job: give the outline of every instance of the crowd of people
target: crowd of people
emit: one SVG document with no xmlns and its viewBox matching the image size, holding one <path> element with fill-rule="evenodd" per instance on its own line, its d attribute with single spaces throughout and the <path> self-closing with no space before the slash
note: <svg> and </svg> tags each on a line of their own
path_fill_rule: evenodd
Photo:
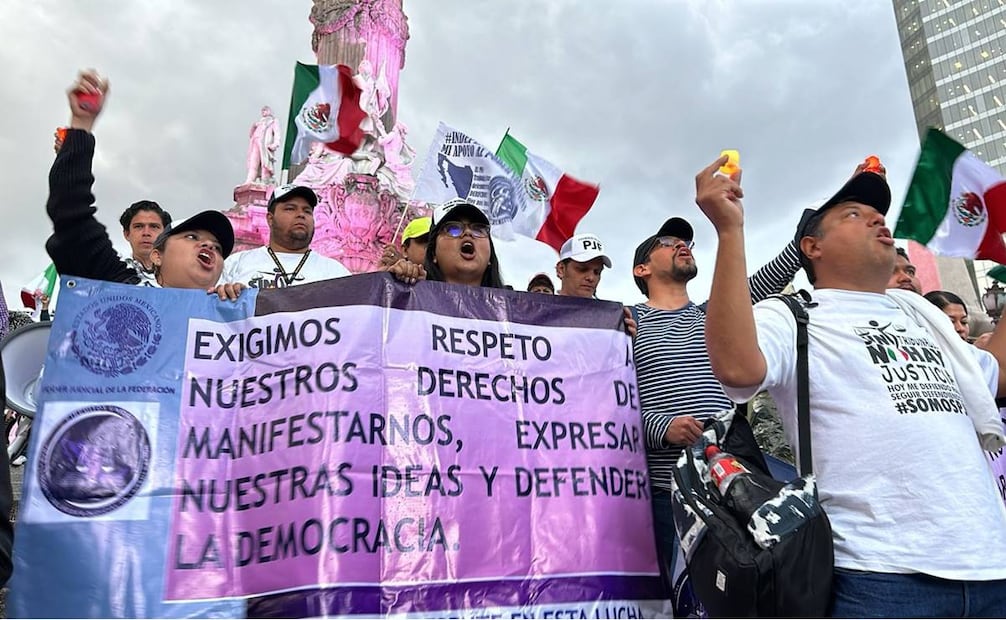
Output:
<svg viewBox="0 0 1006 620">
<path fill-rule="evenodd" d="M 988 454 L 1003 448 L 1003 425 L 994 398 L 1006 395 L 1006 334 L 997 331 L 971 342 L 964 302 L 948 290 L 925 294 L 907 254 L 896 246 L 884 219 L 892 199 L 884 172 L 864 171 L 863 166 L 821 207 L 806 210 L 777 257 L 747 277 L 740 173 L 722 174 L 723 156 L 696 175 L 696 203 L 715 228 L 718 245 L 710 300 L 696 304 L 687 289 L 697 272 L 693 226 L 683 217 L 670 217 L 637 245 L 631 275 L 646 300 L 626 309 L 625 324 L 632 341 L 652 495 L 655 537 L 662 576 L 673 575 L 678 542 L 671 513 L 672 467 L 684 449 L 698 439 L 708 418 L 766 390 L 778 405 L 787 437 L 796 452 L 795 323 L 787 308 L 774 298 L 802 268 L 814 287 L 810 305 L 810 390 L 814 467 L 823 504 L 833 525 L 835 549 L 833 612 L 836 616 L 1006 616 L 1006 508 L 990 469 Z M 123 213 L 121 223 L 133 255 L 120 260 L 107 233 L 95 218 L 91 165 L 96 143 L 92 131 L 102 107 L 82 104 L 87 95 L 105 97 L 108 83 L 84 71 L 68 92 L 71 121 L 51 170 L 47 209 L 54 226 L 46 247 L 59 273 L 137 285 L 202 289 L 223 299 L 237 299 L 246 288 L 280 288 L 350 275 L 338 261 L 311 252 L 317 195 L 308 186 L 286 185 L 275 189 L 268 203 L 269 242 L 265 247 L 232 254 L 235 236 L 226 216 L 207 210 L 178 223 L 154 201 L 136 202 Z M 389 245 L 379 267 L 409 285 L 425 280 L 480 287 L 505 288 L 488 216 L 472 204 L 458 200 L 434 207 L 432 215 L 411 220 L 400 235 L 401 250 Z M 528 293 L 594 298 L 601 276 L 614 265 L 596 234 L 576 234 L 562 246 L 553 274 L 537 273 L 526 286 Z M 932 392 L 939 382 L 939 397 L 904 398 L 900 394 Z M 874 343 L 891 348 L 890 358 L 880 364 Z"/>
</svg>

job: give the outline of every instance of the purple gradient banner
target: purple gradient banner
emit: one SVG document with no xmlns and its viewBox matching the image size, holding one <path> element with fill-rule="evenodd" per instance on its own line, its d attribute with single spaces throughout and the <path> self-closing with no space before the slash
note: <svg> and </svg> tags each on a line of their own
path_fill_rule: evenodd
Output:
<svg viewBox="0 0 1006 620">
<path fill-rule="evenodd" d="M 228 323 L 193 319 L 188 328 L 178 440 L 174 508 L 171 522 L 165 599 L 178 601 L 255 596 L 332 586 L 420 587 L 448 583 L 455 592 L 467 581 L 484 591 L 486 582 L 528 581 L 606 576 L 650 581 L 657 574 L 649 499 L 649 487 L 628 336 L 619 330 L 621 307 L 593 301 L 572 327 L 568 315 L 558 320 L 562 327 L 449 316 L 459 305 L 451 286 L 423 284 L 440 288 L 434 295 L 415 294 L 403 308 L 375 306 L 372 293 L 357 306 L 343 296 L 340 306 L 274 313 Z M 471 316 L 500 313 L 491 290 L 481 297 L 461 290 Z M 456 596 L 474 606 L 523 604 L 504 593 L 510 584 L 496 601 Z M 579 588 L 588 601 L 603 598 L 597 590 Z M 374 610 L 340 609 L 329 613 L 364 613 Z"/>
</svg>

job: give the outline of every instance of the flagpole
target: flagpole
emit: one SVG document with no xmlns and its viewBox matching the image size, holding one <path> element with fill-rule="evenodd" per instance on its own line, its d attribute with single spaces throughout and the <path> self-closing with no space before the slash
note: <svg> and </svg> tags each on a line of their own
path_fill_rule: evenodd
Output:
<svg viewBox="0 0 1006 620">
<path fill-rule="evenodd" d="M 403 210 L 402 215 L 396 228 L 392 241 L 393 245 L 396 239 L 397 240 L 403 224 L 410 207 L 407 201 Z"/>
<path fill-rule="evenodd" d="M 501 140 L 500 144 L 497 148 L 496 153 L 499 153 L 500 149 L 505 142 L 508 135 L 509 135 L 509 131 L 510 127 L 508 126 L 502 139 Z"/>
</svg>

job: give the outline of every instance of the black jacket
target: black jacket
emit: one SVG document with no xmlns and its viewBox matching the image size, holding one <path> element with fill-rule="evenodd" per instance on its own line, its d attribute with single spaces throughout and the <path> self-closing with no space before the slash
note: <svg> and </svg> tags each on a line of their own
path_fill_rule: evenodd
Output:
<svg viewBox="0 0 1006 620">
<path fill-rule="evenodd" d="M 118 256 L 105 227 L 95 217 L 94 197 L 91 190 L 95 179 L 91 170 L 95 144 L 94 135 L 82 130 L 70 129 L 49 173 L 49 196 L 46 207 L 54 229 L 45 246 L 59 274 L 84 277 L 97 280 L 135 284 L 142 282 L 140 276 Z"/>
</svg>

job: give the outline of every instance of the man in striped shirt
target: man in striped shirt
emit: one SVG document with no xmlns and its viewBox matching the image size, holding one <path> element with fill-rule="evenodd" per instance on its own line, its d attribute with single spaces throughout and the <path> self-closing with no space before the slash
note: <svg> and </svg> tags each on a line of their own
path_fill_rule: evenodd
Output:
<svg viewBox="0 0 1006 620">
<path fill-rule="evenodd" d="M 635 282 L 648 301 L 634 306 L 638 331 L 633 344 L 648 463 L 652 486 L 654 520 L 661 570 L 670 583 L 677 543 L 671 511 L 671 469 L 684 447 L 695 441 L 701 433 L 704 420 L 721 411 L 734 408 L 734 404 L 713 375 L 705 342 L 705 303 L 697 305 L 690 300 L 686 286 L 698 273 L 692 250 L 694 233 L 691 225 L 684 218 L 672 217 L 639 245 L 635 252 L 633 272 Z M 794 243 L 789 243 L 780 254 L 748 279 L 753 302 L 781 291 L 800 268 L 799 253 Z"/>
</svg>

